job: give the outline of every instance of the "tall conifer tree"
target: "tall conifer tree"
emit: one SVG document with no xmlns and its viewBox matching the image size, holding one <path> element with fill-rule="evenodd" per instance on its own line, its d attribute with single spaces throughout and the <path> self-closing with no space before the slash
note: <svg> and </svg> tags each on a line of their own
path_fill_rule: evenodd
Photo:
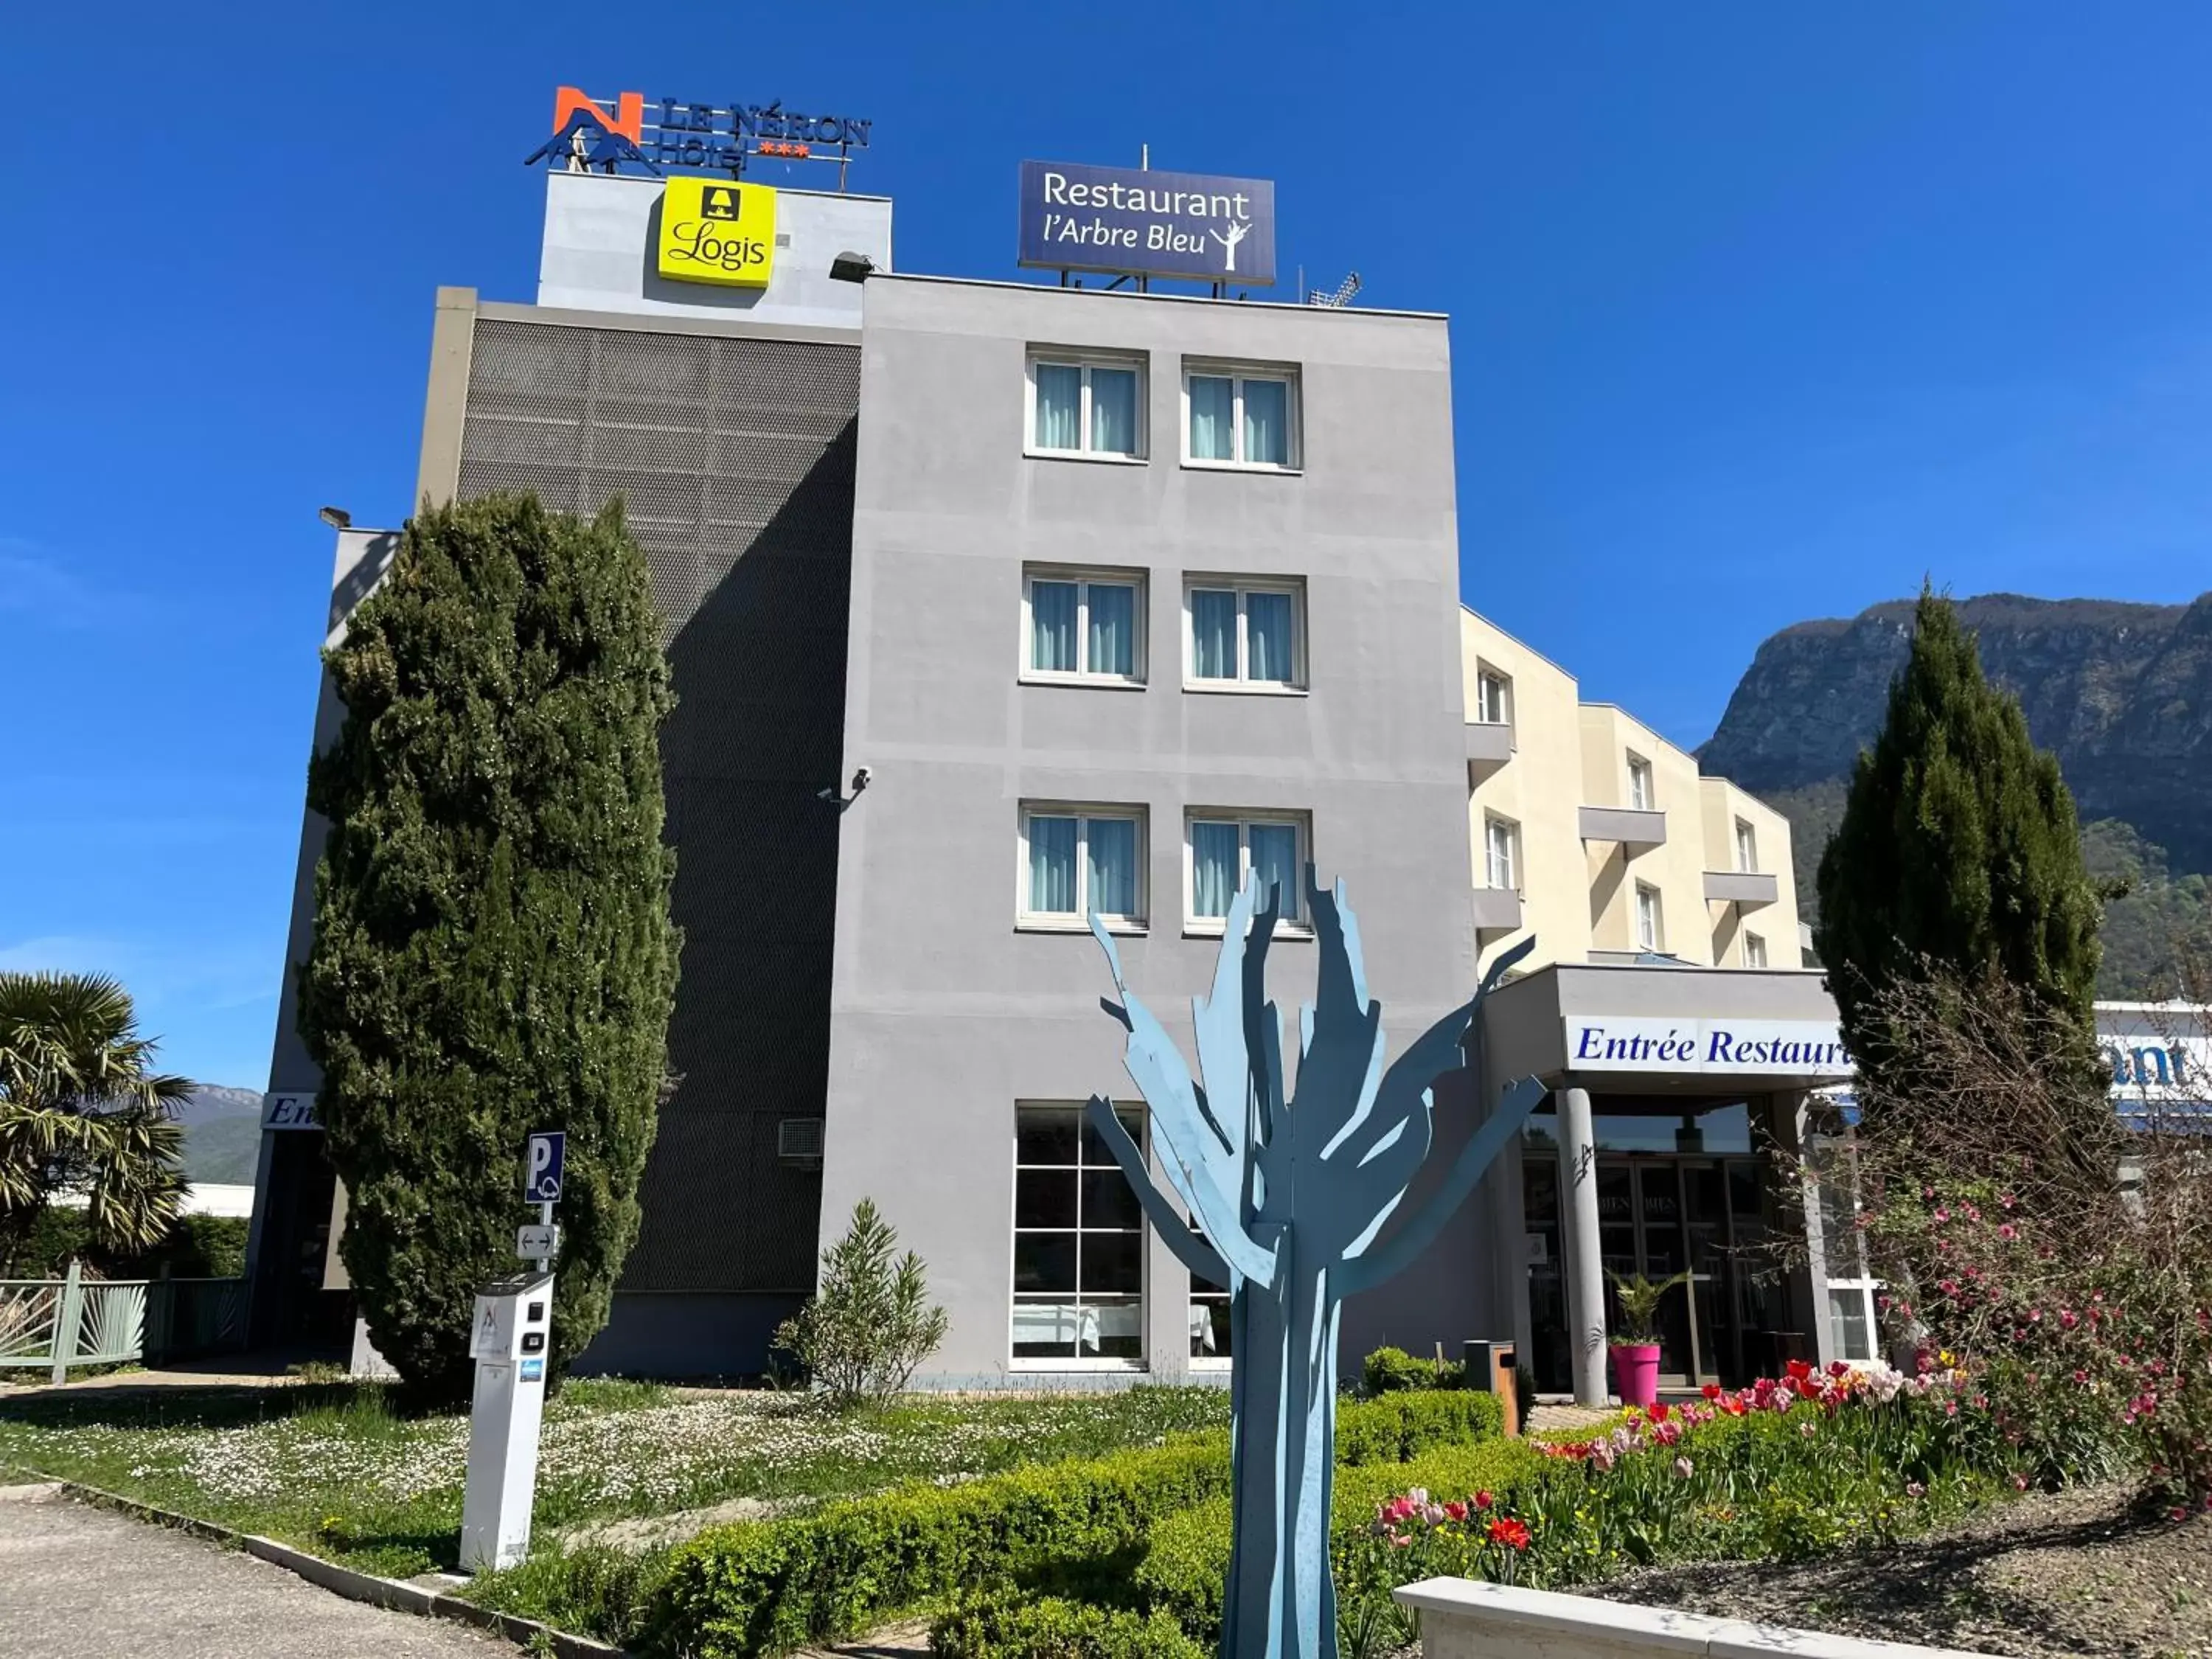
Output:
<svg viewBox="0 0 2212 1659">
<path fill-rule="evenodd" d="M 500 495 L 425 511 L 409 524 L 386 580 L 356 611 L 326 660 L 347 714 L 338 738 L 311 766 L 308 801 L 331 825 L 316 878 L 315 933 L 301 984 L 300 1030 L 324 1074 L 317 1111 L 349 1200 L 342 1254 L 376 1347 L 417 1390 L 434 1399 L 465 1396 L 472 1297 L 487 1278 L 514 1271 L 523 1139 L 531 1130 L 564 1129 L 568 1139 L 551 1352 L 556 1370 L 605 1323 L 613 1282 L 637 1232 L 640 1176 L 654 1134 L 680 942 L 669 915 L 674 854 L 663 844 L 664 799 L 657 731 L 673 703 L 646 562 L 613 504 L 590 522 L 544 510 L 533 495 Z"/>
<path fill-rule="evenodd" d="M 1892 684 L 1885 721 L 1872 747 L 1859 754 L 1841 823 L 1820 861 L 1817 947 L 1842 1015 L 1844 1037 L 1863 1072 L 1910 1063 L 1887 1037 L 1874 1003 L 1884 989 L 1934 966 L 1968 979 L 2002 975 L 2078 1034 L 2084 1062 L 2094 1060 L 2094 990 L 2100 954 L 2100 894 L 2084 868 L 2075 806 L 2054 757 L 2033 747 L 2019 701 L 1988 683 L 1974 642 L 1948 599 L 1924 587 L 1916 608 L 1910 658 Z"/>
</svg>

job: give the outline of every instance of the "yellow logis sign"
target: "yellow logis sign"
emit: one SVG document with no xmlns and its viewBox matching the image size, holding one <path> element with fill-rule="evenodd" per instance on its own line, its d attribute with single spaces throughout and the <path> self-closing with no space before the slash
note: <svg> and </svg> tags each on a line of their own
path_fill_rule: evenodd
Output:
<svg viewBox="0 0 2212 1659">
<path fill-rule="evenodd" d="M 708 178 L 679 176 L 668 179 L 661 202 L 657 255 L 657 272 L 667 279 L 760 289 L 769 285 L 774 265 L 777 193 L 775 188 Z"/>
</svg>

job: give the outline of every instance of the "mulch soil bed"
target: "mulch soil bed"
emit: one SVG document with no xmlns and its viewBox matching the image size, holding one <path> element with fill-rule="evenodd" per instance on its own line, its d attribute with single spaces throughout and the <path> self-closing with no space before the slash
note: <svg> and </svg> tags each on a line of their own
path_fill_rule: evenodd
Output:
<svg viewBox="0 0 2212 1659">
<path fill-rule="evenodd" d="M 1885 1550 L 1797 1564 L 1716 1563 L 1644 1571 L 1610 1581 L 1592 1592 L 1611 1599 L 1852 1636 L 2045 1659 L 2049 1656 L 2125 1656 L 2129 1659 L 2212 1656 L 2212 1515 L 2179 1524 L 2132 1514 L 2127 1494 L 2112 1488 L 2088 1488 L 2011 1500 L 1953 1528 Z"/>
</svg>

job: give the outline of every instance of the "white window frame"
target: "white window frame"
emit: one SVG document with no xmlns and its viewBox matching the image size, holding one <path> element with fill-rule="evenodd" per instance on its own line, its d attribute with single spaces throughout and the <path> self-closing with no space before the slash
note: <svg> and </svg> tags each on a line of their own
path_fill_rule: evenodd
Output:
<svg viewBox="0 0 2212 1659">
<path fill-rule="evenodd" d="M 1492 890 L 1524 892 L 1521 854 L 1521 830 L 1518 823 L 1497 813 L 1486 813 L 1484 829 L 1484 867 L 1487 884 Z M 1498 860 L 1493 837 L 1503 833 L 1508 881 L 1501 884 L 1497 878 Z"/>
<path fill-rule="evenodd" d="M 1031 1372 L 1079 1371 L 1141 1372 L 1149 1370 L 1149 1321 L 1152 1279 L 1150 1260 L 1153 1230 L 1149 1221 L 1141 1219 L 1139 1226 L 1140 1273 L 1137 1302 L 1139 1352 L 1137 1357 L 1101 1356 L 1093 1357 L 1014 1356 L 1013 1313 L 1020 1304 L 1015 1285 L 1015 1240 L 1023 1231 L 1054 1232 L 1068 1230 L 1009 1228 L 1007 1263 L 1008 1363 L 1011 1370 Z M 1014 1215 L 1020 1171 L 1025 1168 L 1049 1169 L 1073 1168 L 1078 1171 L 1078 1282 L 1072 1297 L 1079 1310 L 1083 1304 L 1080 1284 L 1080 1172 L 1089 1167 L 1079 1161 L 1073 1166 L 1045 1164 L 1026 1165 L 1021 1162 L 1018 1133 L 1019 1111 L 1024 1109 L 1074 1109 L 1079 1127 L 1079 1149 L 1084 1111 L 1080 1103 L 1060 1100 L 1022 1098 L 1016 1103 L 1015 1129 L 1010 1164 L 1009 1216 Z M 1143 1121 L 1138 1140 L 1149 1162 L 1152 1152 L 1149 1114 L 1135 1107 Z"/>
<path fill-rule="evenodd" d="M 1251 867 L 1249 833 L 1253 826 L 1291 828 L 1296 835 L 1293 866 L 1302 884 L 1304 869 L 1313 861 L 1310 817 L 1305 812 L 1226 808 L 1216 809 L 1193 808 L 1186 812 L 1182 856 L 1185 935 L 1220 938 L 1225 932 L 1224 917 L 1200 916 L 1195 913 L 1195 824 L 1236 823 L 1239 831 L 1238 888 L 1248 879 Z M 1302 886 L 1294 897 L 1297 915 L 1279 915 L 1275 938 L 1311 938 L 1313 930 L 1305 914 L 1306 900 Z"/>
<path fill-rule="evenodd" d="M 1112 353 L 1032 347 L 1027 354 L 1024 377 L 1024 453 L 1030 458 L 1098 462 L 1110 465 L 1140 465 L 1148 464 L 1148 362 L 1142 353 Z M 1136 375 L 1134 453 L 1091 449 L 1091 371 L 1093 368 L 1133 371 Z M 1082 371 L 1078 447 L 1071 449 L 1048 447 L 1038 443 L 1036 369 L 1042 365 L 1077 368 Z"/>
<path fill-rule="evenodd" d="M 1743 963 L 1747 968 L 1765 969 L 1770 964 L 1764 935 L 1746 929 L 1742 941 Z"/>
<path fill-rule="evenodd" d="M 1513 723 L 1513 678 L 1486 664 L 1479 663 L 1477 672 L 1477 701 L 1476 724 L 1511 726 Z"/>
<path fill-rule="evenodd" d="M 1870 1276 L 1864 1237 L 1855 1224 L 1839 1230 L 1828 1225 L 1832 1211 L 1839 1218 L 1845 1194 L 1833 1178 L 1840 1163 L 1848 1180 L 1851 1221 L 1862 1212 L 1854 1148 L 1849 1135 L 1817 1135 L 1808 1138 L 1808 1159 L 1821 1192 L 1818 1196 L 1822 1217 L 1822 1252 L 1827 1295 L 1821 1298 L 1817 1316 L 1826 1322 L 1832 1357 L 1853 1366 L 1869 1365 L 1882 1358 L 1882 1334 L 1875 1298 L 1884 1282 Z M 1868 1355 L 1847 1356 L 1828 1297 L 1839 1295 L 1856 1298 L 1868 1338 Z"/>
<path fill-rule="evenodd" d="M 1182 369 L 1182 465 L 1188 468 L 1295 475 L 1304 469 L 1301 375 L 1296 365 L 1186 359 Z M 1279 381 L 1285 386 L 1286 461 L 1281 464 L 1244 459 L 1244 386 L 1250 380 Z M 1194 377 L 1232 380 L 1232 459 L 1197 458 L 1191 451 L 1190 383 Z"/>
<path fill-rule="evenodd" d="M 1661 890 L 1654 884 L 1639 881 L 1634 884 L 1632 927 L 1636 948 L 1640 951 L 1656 955 L 1665 954 L 1665 925 Z M 1647 912 L 1646 900 L 1650 927 L 1648 935 L 1644 926 Z"/>
<path fill-rule="evenodd" d="M 1195 1336 L 1200 1310 L 1209 1310 L 1213 1304 L 1228 1304 L 1231 1296 L 1228 1291 L 1200 1291 L 1196 1285 L 1197 1275 L 1185 1270 L 1182 1276 L 1186 1287 L 1188 1334 L 1184 1346 L 1192 1346 L 1190 1338 Z M 1226 1373 L 1233 1369 L 1235 1354 L 1192 1352 L 1187 1362 L 1192 1370 Z M 1203 1241 L 1207 1236 L 1194 1215 L 1188 1219 L 1193 1234 Z"/>
<path fill-rule="evenodd" d="M 1224 576 L 1187 575 L 1184 583 L 1182 623 L 1182 659 L 1183 687 L 1188 692 L 1303 696 L 1307 694 L 1307 612 L 1305 583 L 1297 578 L 1252 579 Z M 1249 679 L 1248 600 L 1255 593 L 1284 594 L 1290 598 L 1291 611 L 1291 678 L 1288 682 Z M 1237 605 L 1236 672 L 1233 678 L 1200 678 L 1195 672 L 1194 593 L 1200 591 L 1234 592 Z"/>
<path fill-rule="evenodd" d="M 1753 873 L 1758 872 L 1757 837 L 1755 826 L 1748 820 L 1739 817 L 1735 819 L 1735 845 L 1736 869 L 1739 872 Z"/>
<path fill-rule="evenodd" d="M 1657 811 L 1655 770 L 1650 761 L 1632 750 L 1627 752 L 1628 804 L 1632 810 Z"/>
<path fill-rule="evenodd" d="M 1089 932 L 1087 847 L 1090 823 L 1103 818 L 1134 823 L 1138 912 L 1133 915 L 1102 915 L 1101 920 L 1111 933 L 1140 935 L 1149 931 L 1149 844 L 1147 810 L 1141 805 L 1026 801 L 1021 803 L 1017 850 L 1016 927 L 1018 931 L 1081 933 Z M 1030 909 L 1030 825 L 1036 817 L 1073 818 L 1078 821 L 1075 872 L 1077 909 L 1073 913 L 1041 912 Z"/>
<path fill-rule="evenodd" d="M 1030 564 L 1024 567 L 1018 677 L 1023 682 L 1141 690 L 1146 683 L 1148 669 L 1148 589 L 1146 573 L 1140 569 Z M 1089 589 L 1093 583 L 1133 587 L 1133 672 L 1130 676 L 1095 672 L 1089 666 Z M 1079 667 L 1073 671 L 1039 669 L 1031 661 L 1034 641 L 1032 588 L 1040 581 L 1078 586 L 1076 635 Z"/>
</svg>

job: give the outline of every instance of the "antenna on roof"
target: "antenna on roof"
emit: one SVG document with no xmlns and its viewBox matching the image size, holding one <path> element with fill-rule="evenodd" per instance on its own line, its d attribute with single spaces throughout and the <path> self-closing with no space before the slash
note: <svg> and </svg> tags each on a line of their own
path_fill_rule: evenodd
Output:
<svg viewBox="0 0 2212 1659">
<path fill-rule="evenodd" d="M 1362 279 L 1356 270 L 1348 274 L 1334 291 L 1324 293 L 1317 289 L 1308 295 L 1308 302 L 1313 306 L 1331 308 L 1346 308 L 1362 289 Z"/>
</svg>

